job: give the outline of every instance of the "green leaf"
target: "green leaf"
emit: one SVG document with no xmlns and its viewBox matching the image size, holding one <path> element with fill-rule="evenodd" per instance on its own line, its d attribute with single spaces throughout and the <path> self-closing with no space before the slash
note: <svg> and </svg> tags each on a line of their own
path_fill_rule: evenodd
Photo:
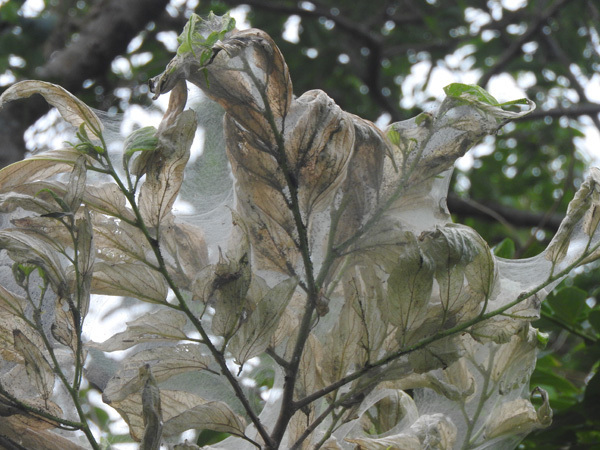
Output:
<svg viewBox="0 0 600 450">
<path fill-rule="evenodd" d="M 481 86 L 458 83 L 453 83 L 444 87 L 444 91 L 448 97 L 470 101 L 476 101 L 488 104 L 492 106 L 499 106 L 498 101 L 485 90 Z"/>
<path fill-rule="evenodd" d="M 536 336 L 538 343 L 538 347 L 542 349 L 546 347 L 548 343 L 550 338 L 550 334 L 548 333 L 541 332 L 537 329 Z"/>
<path fill-rule="evenodd" d="M 128 170 L 129 162 L 130 160 L 136 152 L 143 152 L 152 151 L 156 149 L 158 143 L 157 130 L 154 126 L 147 126 L 136 130 L 127 137 L 124 143 L 123 160 L 123 165 L 126 170 Z"/>
<path fill-rule="evenodd" d="M 186 53 L 192 53 L 194 57 L 199 59 L 202 65 L 206 63 L 211 56 L 213 52 L 212 48 L 218 41 L 224 39 L 225 35 L 235 28 L 235 20 L 227 14 L 221 17 L 217 16 L 210 12 L 207 18 L 203 19 L 196 14 L 192 15 L 186 24 L 182 33 L 177 39 L 180 45 L 177 50 L 177 55 L 183 55 Z M 197 55 L 196 51 L 200 51 L 200 55 Z"/>
<path fill-rule="evenodd" d="M 179 46 L 177 50 L 177 54 L 181 55 L 188 52 L 193 52 L 193 43 L 196 25 L 202 19 L 196 14 L 192 14 L 184 27 L 182 33 L 178 36 L 177 41 L 179 42 Z"/>
<path fill-rule="evenodd" d="M 444 91 L 448 97 L 453 98 L 471 103 L 482 103 L 490 106 L 497 107 L 520 105 L 532 106 L 532 102 L 525 98 L 518 99 L 500 103 L 490 94 L 486 90 L 479 86 L 459 83 L 452 83 L 444 88 Z"/>
<path fill-rule="evenodd" d="M 21 15 L 19 13 L 21 6 L 21 2 L 14 1 L 12 2 L 7 2 L 0 6 L 0 15 L 2 18 L 3 22 L 15 24 L 18 24 Z"/>
<path fill-rule="evenodd" d="M 541 368 L 537 367 L 532 377 L 530 383 L 533 386 L 542 385 L 548 387 L 552 387 L 563 395 L 576 395 L 580 392 L 573 384 L 563 377 L 558 374 L 555 369 L 547 368 Z"/>
<path fill-rule="evenodd" d="M 600 402 L 600 372 L 597 372 L 589 381 L 586 387 L 584 397 L 583 404 L 585 409 L 589 412 L 594 412 L 597 417 L 598 405 Z"/>
<path fill-rule="evenodd" d="M 415 117 L 415 121 L 416 125 L 421 126 L 422 124 L 426 124 L 430 123 L 433 119 L 433 118 L 432 114 L 425 112 L 422 113 Z"/>
<path fill-rule="evenodd" d="M 105 410 L 100 407 L 93 407 L 91 415 L 94 423 L 102 430 L 107 429 L 110 422 L 110 418 L 109 414 Z"/>
<path fill-rule="evenodd" d="M 560 321 L 569 324 L 576 324 L 579 316 L 586 306 L 587 306 L 585 302 L 588 296 L 586 292 L 579 288 L 575 287 L 566 287 L 557 292 L 548 299 L 548 302 L 551 306 L 555 317 Z"/>
<path fill-rule="evenodd" d="M 213 431 L 215 430 L 203 429 L 199 434 L 196 443 L 199 446 L 205 446 L 215 444 L 222 441 L 231 435 L 228 433 Z"/>
<path fill-rule="evenodd" d="M 590 312 L 588 316 L 588 320 L 598 335 L 599 333 L 600 335 L 600 310 L 596 309 Z"/>
<path fill-rule="evenodd" d="M 515 244 L 513 240 L 509 238 L 505 238 L 493 248 L 493 252 L 496 256 L 504 258 L 509 259 L 513 258 L 515 253 Z"/>
<path fill-rule="evenodd" d="M 392 127 L 390 127 L 387 133 L 387 136 L 391 143 L 397 146 L 399 146 L 401 142 L 401 137 L 399 133 Z"/>
</svg>

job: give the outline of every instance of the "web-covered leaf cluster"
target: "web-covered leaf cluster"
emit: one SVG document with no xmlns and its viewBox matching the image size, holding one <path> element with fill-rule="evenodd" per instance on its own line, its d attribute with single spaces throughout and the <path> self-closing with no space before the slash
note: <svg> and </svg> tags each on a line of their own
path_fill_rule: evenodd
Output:
<svg viewBox="0 0 600 450">
<path fill-rule="evenodd" d="M 130 427 L 131 436 L 145 448 L 158 448 L 163 439 L 174 444 L 183 430 L 207 429 L 231 435 L 213 448 L 445 448 L 512 448 L 526 433 L 549 424 L 552 416 L 544 390 L 529 391 L 529 383 L 541 337 L 531 325 L 547 293 L 572 269 L 598 258 L 599 171 L 594 168 L 570 204 L 567 216 L 548 248 L 536 258 L 511 261 L 496 257 L 482 237 L 469 227 L 452 223 L 445 200 L 454 161 L 485 136 L 533 109 L 533 103 L 524 99 L 501 104 L 478 86 L 450 85 L 438 110 L 390 125 L 387 131 L 342 110 L 322 91 L 309 91 L 295 98 L 284 58 L 268 34 L 256 29 L 237 31 L 230 17 L 191 17 L 179 40 L 181 46 L 163 74 L 150 81 L 156 96 L 171 91 L 169 105 L 159 128 L 141 128 L 127 138 L 118 159 L 109 153 L 96 113 L 58 86 L 34 81 L 13 85 L 1 98 L 0 103 L 40 92 L 77 129 L 79 141 L 15 164 L 0 172 L 0 206 L 13 220 L 0 234 L 0 244 L 14 263 L 14 285 L 2 288 L 0 300 L 1 399 L 19 419 L 24 414 L 45 432 L 49 422 L 83 430 L 93 448 L 98 446 L 85 420 L 78 397 L 87 352 L 132 350 L 127 359 L 99 385 L 105 403 L 116 409 Z M 187 82 L 193 83 L 224 108 L 224 134 L 237 197 L 231 213 L 232 229 L 224 249 L 205 241 L 202 229 L 179 219 L 172 209 L 184 183 L 184 172 L 197 125 L 196 114 L 187 109 Z M 128 296 L 153 304 L 154 310 L 128 322 L 125 330 L 100 343 L 82 341 L 81 328 L 93 294 Z M 254 404 L 238 373 L 256 357 L 274 368 L 274 396 Z M 67 390 L 75 417 L 52 402 L 56 377 Z M 34 397 L 23 397 L 23 379 L 33 386 Z M 535 409 L 530 396 L 541 395 L 541 406 Z"/>
</svg>

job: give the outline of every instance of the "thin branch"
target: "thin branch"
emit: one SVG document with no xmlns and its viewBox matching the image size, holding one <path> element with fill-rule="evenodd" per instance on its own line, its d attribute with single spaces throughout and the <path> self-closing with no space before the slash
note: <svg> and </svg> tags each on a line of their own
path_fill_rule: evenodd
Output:
<svg viewBox="0 0 600 450">
<path fill-rule="evenodd" d="M 596 103 L 580 103 L 575 106 L 569 107 L 567 108 L 559 107 L 548 110 L 536 110 L 521 118 L 517 119 L 517 121 L 539 120 L 548 117 L 552 118 L 569 117 L 579 117 L 585 115 L 592 117 L 592 116 L 600 114 L 600 104 Z"/>
<path fill-rule="evenodd" d="M 467 331 L 472 326 L 502 314 L 513 307 L 536 294 L 549 285 L 566 276 L 575 268 L 585 261 L 589 255 L 596 251 L 600 245 L 600 243 L 586 251 L 571 264 L 559 272 L 548 277 L 546 281 L 528 291 L 520 293 L 514 300 L 495 310 L 485 313 L 480 314 L 474 318 L 454 327 L 439 332 L 415 344 L 403 349 L 397 351 L 373 363 L 366 365 L 362 368 L 319 390 L 297 401 L 294 405 L 298 408 L 302 408 L 347 384 L 366 375 L 371 372 L 392 362 L 403 356 L 426 347 L 435 342 L 452 335 Z"/>
<path fill-rule="evenodd" d="M 556 231 L 563 219 L 565 215 L 557 214 L 551 214 L 546 218 L 547 213 L 538 213 L 520 210 L 484 200 L 468 200 L 451 193 L 447 199 L 448 206 L 451 213 L 461 216 L 475 217 L 486 220 L 496 220 L 510 227 L 534 227 L 538 226 L 550 230 Z"/>
<path fill-rule="evenodd" d="M 302 318 L 299 326 L 295 345 L 289 363 L 285 369 L 285 376 L 280 413 L 269 439 L 264 441 L 268 443 L 268 448 L 278 448 L 290 421 L 295 412 L 293 398 L 302 355 L 307 340 L 310 334 L 313 314 L 316 308 L 319 292 L 319 288 L 316 282 L 310 252 L 308 230 L 303 220 L 301 211 L 298 188 L 293 176 L 285 149 L 285 140 L 276 123 L 275 116 L 271 108 L 265 85 L 255 76 L 246 59 L 241 60 L 246 67 L 247 72 L 261 96 L 265 110 L 265 116 L 275 139 L 278 163 L 286 181 L 291 202 L 290 207 L 298 235 L 300 252 L 303 259 L 307 286 L 307 298 Z"/>
<path fill-rule="evenodd" d="M 289 368 L 289 362 L 277 354 L 275 350 L 271 347 L 270 347 L 266 349 L 266 354 L 270 356 L 279 366 L 285 369 Z"/>
<path fill-rule="evenodd" d="M 178 302 L 182 312 L 184 312 L 188 318 L 200 334 L 204 343 L 219 366 L 223 375 L 225 376 L 252 422 L 263 440 L 267 443 L 271 443 L 272 441 L 261 421 L 254 411 L 241 386 L 237 379 L 231 372 L 228 367 L 224 356 L 212 343 L 208 334 L 200 321 L 189 308 L 177 284 L 171 276 L 168 270 L 167 265 L 161 251 L 158 240 L 153 237 L 146 226 L 141 213 L 139 209 L 135 195 L 128 191 L 113 166 L 109 156 L 105 152 L 105 159 L 111 175 L 125 196 L 132 209 L 136 219 L 136 226 L 144 235 L 147 241 L 150 245 L 157 260 L 160 272 L 173 292 Z"/>
<path fill-rule="evenodd" d="M 549 47 L 563 67 L 565 76 L 570 80 L 572 86 L 578 94 L 580 101 L 590 102 L 584 87 L 572 72 L 570 67 L 573 63 L 557 41 L 551 35 L 542 34 L 543 38 Z M 589 116 L 598 130 L 600 131 L 600 119 L 596 113 Z"/>
<path fill-rule="evenodd" d="M 366 27 L 340 14 L 335 14 L 329 9 L 317 5 L 313 10 L 305 9 L 298 6 L 294 3 L 293 5 L 282 4 L 282 2 L 275 2 L 263 0 L 223 0 L 228 5 L 236 6 L 242 4 L 275 13 L 297 15 L 301 17 L 316 18 L 324 17 L 334 22 L 339 29 L 362 41 L 368 47 L 381 44 L 380 39 Z"/>
<path fill-rule="evenodd" d="M 588 344 L 596 344 L 599 339 L 575 328 L 571 325 L 559 319 L 558 317 L 552 316 L 542 310 L 541 313 L 541 317 L 553 323 L 567 331 L 572 334 L 579 337 L 584 340 Z"/>
<path fill-rule="evenodd" d="M 527 42 L 539 31 L 549 18 L 556 14 L 562 6 L 573 0 L 556 0 L 553 5 L 547 8 L 543 13 L 536 17 L 534 21 L 528 25 L 527 30 L 516 40 L 510 45 L 483 76 L 479 79 L 478 84 L 485 87 L 493 76 L 501 72 L 504 68 L 521 50 L 523 44 Z"/>
<path fill-rule="evenodd" d="M 80 430 L 84 427 L 84 423 L 67 420 L 53 415 L 36 407 L 31 406 L 21 401 L 10 393 L 0 384 L 0 395 L 9 400 L 13 405 L 9 405 L 28 415 L 39 416 L 37 418 L 53 425 L 60 424 L 69 427 L 73 429 Z"/>
</svg>

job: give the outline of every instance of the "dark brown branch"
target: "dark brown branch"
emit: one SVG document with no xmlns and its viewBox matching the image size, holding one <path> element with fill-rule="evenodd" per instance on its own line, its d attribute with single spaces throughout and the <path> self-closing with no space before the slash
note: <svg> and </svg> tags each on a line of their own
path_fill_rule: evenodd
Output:
<svg viewBox="0 0 600 450">
<path fill-rule="evenodd" d="M 430 42 L 416 43 L 410 43 L 387 46 L 383 49 L 383 55 L 389 58 L 394 57 L 399 55 L 403 56 L 410 50 L 417 52 L 417 53 L 422 51 L 429 52 L 437 50 L 443 50 L 449 53 L 458 46 L 458 44 L 467 39 L 454 39 L 455 42 L 448 40 L 435 40 Z"/>
<path fill-rule="evenodd" d="M 555 118 L 564 117 L 579 117 L 583 115 L 592 116 L 597 116 L 600 112 L 600 104 L 594 103 L 580 103 L 575 106 L 567 108 L 560 107 L 547 110 L 536 110 L 520 119 L 518 121 L 537 120 L 547 117 Z"/>
<path fill-rule="evenodd" d="M 547 217 L 545 213 L 538 213 L 516 209 L 485 201 L 485 208 L 477 206 L 484 203 L 463 199 L 455 194 L 450 194 L 447 199 L 448 207 L 451 213 L 461 216 L 466 216 L 480 218 L 485 220 L 494 221 L 498 220 L 496 216 L 500 216 L 506 222 L 517 227 L 538 227 L 541 223 L 545 229 L 556 231 L 564 217 L 559 214 L 553 214 Z"/>
<path fill-rule="evenodd" d="M 315 9 L 310 10 L 299 7 L 295 5 L 286 5 L 278 1 L 260 0 L 223 0 L 228 5 L 235 6 L 243 4 L 259 9 L 266 10 L 270 12 L 302 16 L 303 17 L 317 18 L 324 17 L 334 22 L 337 27 L 343 31 L 350 34 L 355 38 L 360 40 L 368 47 L 381 44 L 380 39 L 367 28 L 356 22 L 345 17 L 341 14 L 334 14 L 327 8 L 316 6 Z"/>
<path fill-rule="evenodd" d="M 157 19 L 163 12 L 169 0 L 104 0 L 97 3 L 89 13 L 77 39 L 72 41 L 63 49 L 54 53 L 49 61 L 43 66 L 39 68 L 37 78 L 58 83 L 69 91 L 76 93 L 80 91 L 85 80 L 102 76 L 110 69 L 110 64 L 115 57 L 126 52 L 127 45 L 149 22 Z M 49 109 L 42 100 L 29 100 L 8 105 L 0 111 L 0 128 L 3 132 L 3 141 L 0 156 L 0 165 L 4 166 L 22 158 L 25 150 L 23 132 Z"/>
</svg>

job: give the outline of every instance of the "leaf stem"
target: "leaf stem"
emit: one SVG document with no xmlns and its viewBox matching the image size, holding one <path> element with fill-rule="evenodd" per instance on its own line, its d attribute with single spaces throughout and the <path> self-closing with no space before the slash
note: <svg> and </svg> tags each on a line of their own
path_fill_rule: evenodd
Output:
<svg viewBox="0 0 600 450">
<path fill-rule="evenodd" d="M 347 384 L 363 376 L 376 369 L 386 365 L 403 356 L 423 348 L 439 340 L 455 334 L 467 331 L 472 326 L 501 314 L 525 300 L 559 279 L 567 275 L 576 267 L 586 259 L 587 255 L 585 252 L 571 264 L 559 272 L 548 277 L 546 281 L 528 291 L 523 292 L 512 301 L 497 309 L 478 316 L 464 323 L 440 332 L 409 347 L 392 353 L 374 362 L 363 367 L 333 383 L 295 402 L 295 409 L 302 408 Z M 332 403 L 313 423 L 309 428 L 311 433 L 327 416 L 334 408 Z M 596 251 L 600 246 L 600 242 L 589 251 Z M 343 396 L 341 400 L 350 394 L 355 395 L 356 391 Z M 302 436 L 310 434 L 308 429 Z M 295 445 L 299 444 L 299 439 Z"/>
<path fill-rule="evenodd" d="M 541 313 L 541 317 L 551 322 L 564 329 L 570 333 L 581 338 L 587 343 L 595 344 L 599 341 L 597 338 L 577 329 L 556 317 L 551 315 L 547 312 L 542 310 Z"/>
<path fill-rule="evenodd" d="M 293 399 L 301 358 L 307 340 L 310 333 L 312 322 L 312 317 L 318 302 L 319 288 L 315 280 L 313 265 L 311 260 L 307 226 L 302 218 L 297 182 L 291 170 L 285 149 L 285 139 L 277 126 L 266 90 L 266 86 L 257 79 L 246 58 L 242 58 L 245 70 L 260 94 L 265 108 L 265 115 L 275 139 L 278 163 L 286 181 L 290 196 L 291 210 L 298 234 L 299 248 L 304 264 L 307 288 L 307 299 L 289 365 L 284 368 L 285 376 L 280 413 L 271 434 L 271 444 L 266 448 L 277 448 L 283 438 L 289 422 L 294 414 L 298 410 Z M 286 118 L 281 118 L 283 124 Z"/>
<path fill-rule="evenodd" d="M 75 383 L 74 387 L 68 381 L 54 352 L 54 349 L 43 330 L 43 326 L 41 322 L 41 318 L 39 314 L 34 314 L 36 321 L 36 327 L 43 341 L 52 361 L 52 366 L 55 373 L 59 378 L 70 396 L 76 409 L 78 415 L 81 421 L 79 428 L 85 435 L 94 450 L 99 450 L 100 447 L 96 441 L 90 429 L 80 402 L 79 395 L 79 383 Z"/>
<path fill-rule="evenodd" d="M 45 411 L 21 401 L 6 390 L 0 382 L 0 394 L 14 404 L 14 407 L 32 415 L 38 416 L 53 425 L 58 424 L 68 427 L 74 430 L 83 430 L 84 423 L 67 420 L 53 415 Z"/>
<path fill-rule="evenodd" d="M 113 167 L 109 157 L 106 158 L 110 168 L 110 174 L 126 197 L 131 207 L 136 218 L 135 226 L 142 232 L 150 245 L 157 260 L 158 264 L 158 269 L 173 292 L 179 304 L 179 308 L 189 319 L 200 334 L 204 343 L 207 347 L 220 368 L 222 373 L 227 379 L 261 437 L 267 443 L 271 443 L 271 439 L 268 433 L 259 418 L 253 410 L 240 384 L 237 379 L 230 371 L 227 365 L 224 355 L 212 343 L 200 320 L 195 316 L 188 306 L 179 288 L 170 275 L 159 244 L 158 230 L 156 238 L 152 236 L 146 226 L 136 201 L 134 194 L 128 191 Z"/>
</svg>

